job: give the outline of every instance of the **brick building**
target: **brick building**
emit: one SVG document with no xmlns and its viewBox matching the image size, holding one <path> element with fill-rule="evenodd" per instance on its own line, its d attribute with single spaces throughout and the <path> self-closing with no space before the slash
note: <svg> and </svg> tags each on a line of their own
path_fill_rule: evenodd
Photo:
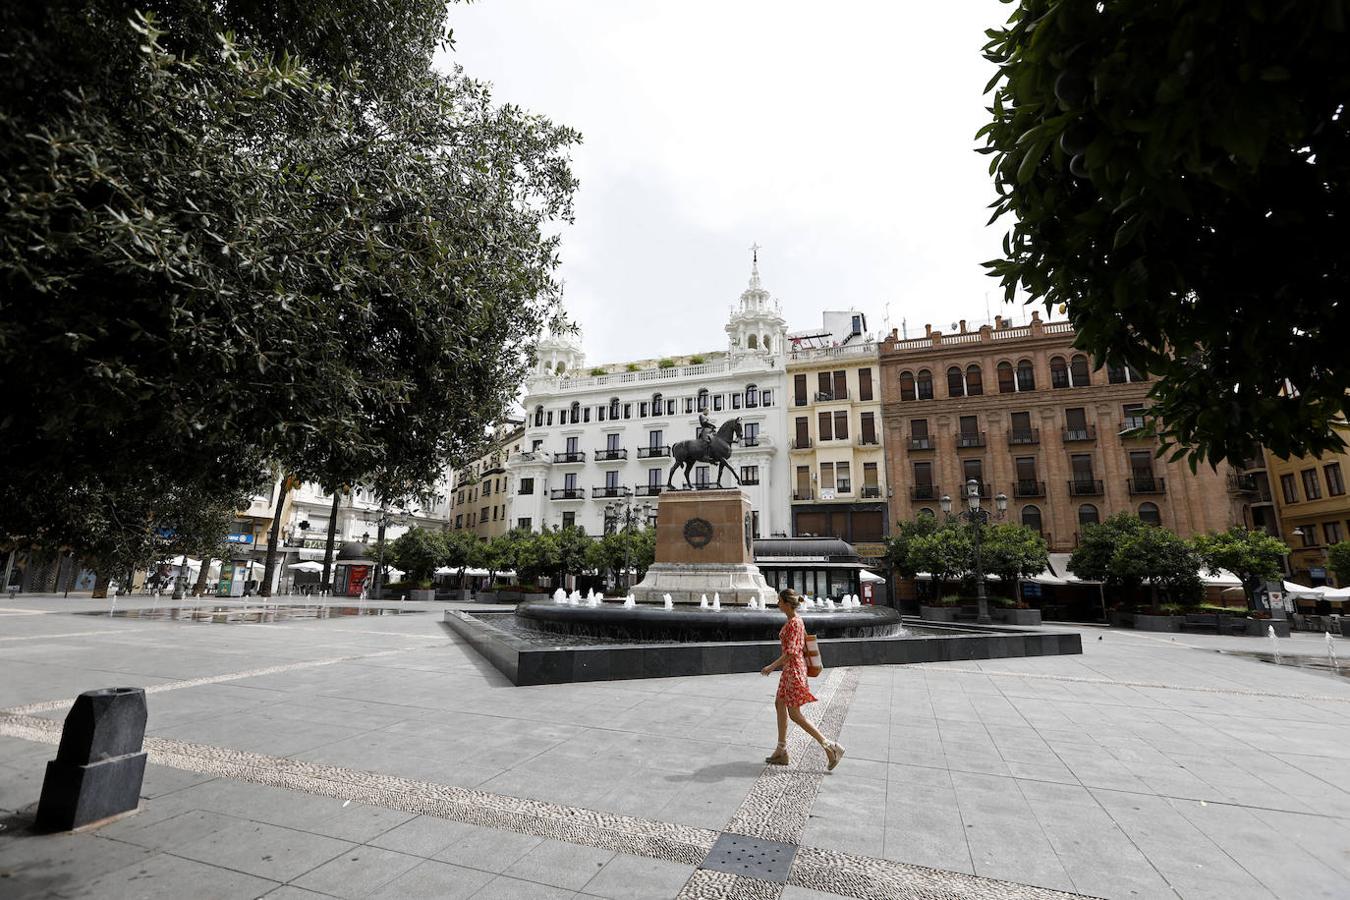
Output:
<svg viewBox="0 0 1350 900">
<path fill-rule="evenodd" d="M 1310 585 L 1333 584 L 1345 587 L 1349 581 L 1343 574 L 1338 578 L 1327 570 L 1327 547 L 1350 538 L 1350 495 L 1346 492 L 1345 479 L 1350 470 L 1350 453 L 1326 454 L 1320 458 L 1298 457 L 1282 460 L 1267 452 L 1265 462 L 1267 473 L 1278 506 L 1281 536 L 1291 548 L 1287 564 L 1294 581 Z"/>
<path fill-rule="evenodd" d="M 947 335 L 927 327 L 925 337 L 905 340 L 893 332 L 880 346 L 881 389 L 892 521 L 906 521 L 927 510 L 937 514 L 943 493 L 959 499 L 964 482 L 975 477 L 985 498 L 1004 492 L 1009 498 L 1008 519 L 1040 530 L 1053 551 L 1072 551 L 1082 526 L 1127 511 L 1186 536 L 1225 529 L 1243 519 L 1244 499 L 1236 471 L 1225 465 L 1215 471 L 1203 466 L 1193 475 L 1186 463 L 1155 459 L 1156 441 L 1130 435 L 1141 422 L 1149 384 L 1146 376 L 1126 368 L 1093 369 L 1087 356 L 1073 348 L 1074 332 L 1069 322 L 1045 323 L 1035 312 L 1029 325 L 1017 327 L 997 316 L 994 324 Z"/>
</svg>

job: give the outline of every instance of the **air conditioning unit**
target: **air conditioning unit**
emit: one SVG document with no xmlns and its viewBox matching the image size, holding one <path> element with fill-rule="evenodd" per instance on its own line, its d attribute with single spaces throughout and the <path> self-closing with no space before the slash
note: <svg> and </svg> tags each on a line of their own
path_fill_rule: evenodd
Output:
<svg viewBox="0 0 1350 900">
<path fill-rule="evenodd" d="M 820 491 L 820 500 L 829 500 L 831 501 L 836 499 L 836 493 L 834 488 L 822 488 Z"/>
</svg>

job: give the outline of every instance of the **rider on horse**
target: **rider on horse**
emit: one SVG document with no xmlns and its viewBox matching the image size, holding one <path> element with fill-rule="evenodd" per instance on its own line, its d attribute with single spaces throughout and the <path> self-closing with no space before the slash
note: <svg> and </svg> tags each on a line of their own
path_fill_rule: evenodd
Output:
<svg viewBox="0 0 1350 900">
<path fill-rule="evenodd" d="M 710 448 L 711 444 L 710 437 L 716 432 L 717 428 L 715 424 L 709 419 L 704 411 L 699 411 L 699 422 L 696 434 L 697 439 L 701 442 L 705 448 Z"/>
</svg>

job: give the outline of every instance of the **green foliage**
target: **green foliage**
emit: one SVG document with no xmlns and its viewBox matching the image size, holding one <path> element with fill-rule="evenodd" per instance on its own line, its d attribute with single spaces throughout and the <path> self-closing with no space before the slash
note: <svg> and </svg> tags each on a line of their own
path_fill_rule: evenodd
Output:
<svg viewBox="0 0 1350 900">
<path fill-rule="evenodd" d="M 675 363 L 672 359 L 666 358 L 658 360 L 658 368 L 663 369 L 667 369 L 675 367 Z"/>
<path fill-rule="evenodd" d="M 704 364 L 706 360 L 703 355 L 696 354 L 689 357 L 689 363 L 692 365 L 699 365 Z"/>
<path fill-rule="evenodd" d="M 482 560 L 484 543 L 473 532 L 462 530 L 442 532 L 442 554 L 440 558 L 440 565 L 458 570 L 461 585 L 465 569 L 478 566 Z"/>
<path fill-rule="evenodd" d="M 603 376 L 608 373 L 604 367 L 593 367 L 590 371 L 589 375 L 596 376 Z"/>
<path fill-rule="evenodd" d="M 915 564 L 913 557 L 913 548 L 915 539 L 932 534 L 939 526 L 934 516 L 921 516 L 912 521 L 898 522 L 887 542 L 887 558 L 892 568 L 902 577 L 912 579 L 924 568 Z"/>
<path fill-rule="evenodd" d="M 983 569 L 988 573 L 998 575 L 1005 584 L 1011 585 L 1022 579 L 1040 575 L 1048 564 L 1048 549 L 1043 537 L 1037 532 L 1019 524 L 1007 523 L 984 528 L 981 538 L 981 560 Z"/>
<path fill-rule="evenodd" d="M 1342 587 L 1350 583 L 1350 541 L 1344 541 L 1328 547 L 1328 568 L 1335 574 Z"/>
<path fill-rule="evenodd" d="M 1249 606 L 1253 603 L 1253 591 L 1261 580 L 1280 577 L 1282 557 L 1290 549 L 1280 540 L 1259 530 L 1251 530 L 1236 525 L 1226 532 L 1198 535 L 1192 541 L 1192 547 L 1211 575 L 1216 575 L 1221 568 L 1237 576 L 1242 582 Z"/>
<path fill-rule="evenodd" d="M 1120 513 L 1099 524 L 1083 526 L 1078 547 L 1073 551 L 1068 564 L 1069 570 L 1080 579 L 1118 585 L 1119 581 L 1113 576 L 1112 561 L 1117 547 L 1130 537 L 1147 526 L 1137 516 L 1127 513 Z"/>
<path fill-rule="evenodd" d="M 391 500 L 416 494 L 445 468 L 476 455 L 486 430 L 512 400 L 537 334 L 557 314 L 557 221 L 570 219 L 574 182 L 565 157 L 577 134 L 510 106 L 495 106 L 482 83 L 430 69 L 431 52 L 445 36 L 445 5 L 423 0 L 339 1 L 281 11 L 247 0 L 174 5 L 163 26 L 119 0 L 55 0 L 0 7 L 0 188 L 0 298 L 0 378 L 8 398 L 0 426 L 0 533 L 33 545 L 64 546 L 107 560 L 140 554 L 156 525 L 183 512 L 166 487 L 240 506 L 270 467 L 330 486 L 363 481 Z"/>
<path fill-rule="evenodd" d="M 935 592 L 939 590 L 945 581 L 972 571 L 972 548 L 969 529 L 953 522 L 941 525 L 929 533 L 916 536 L 911 540 L 909 548 L 909 563 L 919 571 L 925 571 L 931 574 Z"/>
<path fill-rule="evenodd" d="M 1147 584 L 1152 588 L 1156 602 L 1158 591 L 1165 588 L 1173 602 L 1195 600 L 1201 595 L 1203 587 L 1198 572 L 1201 562 L 1187 542 L 1169 530 L 1154 526 L 1146 526 L 1127 535 L 1117 546 L 1111 558 L 1108 580 L 1126 587 L 1137 587 Z"/>
<path fill-rule="evenodd" d="M 626 371 L 630 372 L 634 372 L 639 371 L 640 367 L 635 363 L 628 363 L 626 366 Z"/>
<path fill-rule="evenodd" d="M 430 584 L 435 569 L 441 565 L 446 553 L 447 544 L 446 539 L 447 532 L 436 531 L 414 526 L 385 547 L 385 559 L 394 567 L 403 571 L 409 581 L 422 585 Z"/>
<path fill-rule="evenodd" d="M 1076 344 L 1102 361 L 1129 365 L 1160 377 L 1151 391 L 1153 426 L 1193 462 L 1243 458 L 1261 443 L 1281 457 L 1338 449 L 1345 443 L 1332 424 L 1350 412 L 1350 368 L 1344 365 L 1344 335 L 1350 332 L 1350 277 L 1340 223 L 1350 216 L 1350 118 L 1343 107 L 1350 90 L 1350 67 L 1344 63 L 1349 11 L 1343 0 L 1298 0 L 1237 4 L 1203 0 L 1114 0 L 1105 4 L 1020 0 L 1003 29 L 991 30 L 984 54 L 1000 68 L 992 82 L 991 121 L 982 128 L 997 192 L 993 218 L 1012 217 L 1001 258 L 986 264 L 1002 282 L 1008 302 L 1021 290 L 1051 310 L 1063 306 L 1077 331 Z"/>
</svg>

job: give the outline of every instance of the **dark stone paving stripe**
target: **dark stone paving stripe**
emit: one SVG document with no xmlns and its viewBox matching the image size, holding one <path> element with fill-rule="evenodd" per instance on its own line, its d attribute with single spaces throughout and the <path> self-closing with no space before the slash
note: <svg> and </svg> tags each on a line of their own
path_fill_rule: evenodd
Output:
<svg viewBox="0 0 1350 900">
<path fill-rule="evenodd" d="M 816 848 L 802 847 L 795 856 L 789 883 L 795 886 L 862 900 L 1026 900 L 1070 900 L 1087 896 L 1011 882 Z"/>
</svg>

